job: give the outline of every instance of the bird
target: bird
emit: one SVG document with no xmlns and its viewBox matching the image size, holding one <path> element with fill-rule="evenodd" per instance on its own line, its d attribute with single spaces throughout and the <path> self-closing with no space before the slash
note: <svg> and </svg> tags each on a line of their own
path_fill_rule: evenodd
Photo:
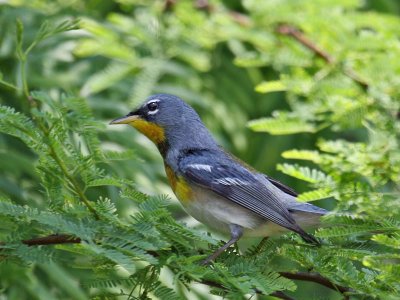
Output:
<svg viewBox="0 0 400 300">
<path fill-rule="evenodd" d="M 299 202 L 295 191 L 282 183 L 256 170 L 222 148 L 213 137 L 195 110 L 179 97 L 168 94 L 156 94 L 149 97 L 138 107 L 124 116 L 113 120 L 109 124 L 129 124 L 152 141 L 157 147 L 163 159 L 167 179 L 174 193 L 188 214 L 207 226 L 219 232 L 230 235 L 229 240 L 203 261 L 204 265 L 209 264 L 243 236 L 252 237 L 268 237 L 292 231 L 300 235 L 303 240 L 317 246 L 320 241 L 302 228 L 315 227 L 320 223 L 320 218 L 329 211 L 311 204 Z"/>
</svg>

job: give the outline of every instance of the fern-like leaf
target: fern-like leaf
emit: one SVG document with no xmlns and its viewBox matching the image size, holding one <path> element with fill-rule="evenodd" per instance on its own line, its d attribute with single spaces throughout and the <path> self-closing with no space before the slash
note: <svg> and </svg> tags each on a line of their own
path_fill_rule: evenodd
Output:
<svg viewBox="0 0 400 300">
<path fill-rule="evenodd" d="M 332 178 L 321 171 L 307 167 L 300 166 L 296 164 L 297 165 L 285 164 L 278 164 L 277 169 L 285 174 L 296 178 L 305 181 L 312 183 L 323 183 L 328 184 L 332 182 Z"/>
<path fill-rule="evenodd" d="M 297 199 L 300 201 L 305 202 L 307 202 L 319 200 L 331 197 L 332 195 L 332 193 L 330 189 L 326 188 L 321 188 L 312 191 L 304 192 L 298 195 Z"/>
<path fill-rule="evenodd" d="M 254 120 L 249 122 L 248 127 L 253 130 L 259 132 L 267 132 L 273 135 L 283 135 L 307 132 L 311 133 L 317 131 L 313 124 L 305 122 L 299 119 L 264 118 L 262 119 Z"/>
<path fill-rule="evenodd" d="M 319 152 L 318 151 L 308 150 L 300 150 L 295 149 L 291 150 L 285 151 L 282 153 L 282 157 L 289 159 L 306 160 L 311 161 L 318 164 L 321 160 L 321 157 Z"/>
</svg>

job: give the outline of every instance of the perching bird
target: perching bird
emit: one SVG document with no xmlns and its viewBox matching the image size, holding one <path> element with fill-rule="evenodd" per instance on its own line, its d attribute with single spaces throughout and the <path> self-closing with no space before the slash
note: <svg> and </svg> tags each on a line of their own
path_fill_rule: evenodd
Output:
<svg viewBox="0 0 400 300">
<path fill-rule="evenodd" d="M 295 231 L 307 242 L 318 244 L 316 239 L 301 228 L 317 225 L 321 216 L 328 212 L 313 205 L 296 201 L 296 194 L 292 189 L 273 179 L 258 172 L 225 151 L 219 146 L 203 123 L 194 109 L 178 97 L 166 94 L 157 94 L 150 97 L 137 109 L 120 118 L 114 120 L 109 124 L 129 124 L 146 136 L 157 146 L 163 158 L 167 177 L 176 196 L 180 201 L 187 212 L 197 220 L 220 232 L 229 233 L 231 237 L 229 241 L 206 259 L 203 263 L 208 263 L 215 259 L 226 249 L 237 241 L 244 235 L 258 237 L 265 237 L 278 234 L 287 230 Z"/>
</svg>

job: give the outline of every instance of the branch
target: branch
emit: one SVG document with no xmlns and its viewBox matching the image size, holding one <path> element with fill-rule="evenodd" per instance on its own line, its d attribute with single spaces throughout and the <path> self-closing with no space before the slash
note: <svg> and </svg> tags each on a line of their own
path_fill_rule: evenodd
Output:
<svg viewBox="0 0 400 300">
<path fill-rule="evenodd" d="M 167 11 L 171 10 L 176 3 L 176 0 L 165 0 L 164 6 L 164 10 Z"/>
<path fill-rule="evenodd" d="M 292 37 L 304 46 L 309 49 L 324 60 L 329 64 L 333 64 L 335 61 L 331 55 L 319 47 L 312 41 L 307 37 L 297 28 L 291 25 L 287 24 L 283 24 L 278 26 L 276 30 L 278 33 Z M 369 84 L 359 76 L 351 69 L 343 68 L 342 71 L 344 74 L 360 85 L 363 89 L 367 89 L 369 86 Z"/>
<path fill-rule="evenodd" d="M 287 24 L 282 24 L 284 25 L 280 25 L 277 29 L 277 32 L 283 35 L 287 35 L 292 37 L 298 41 L 307 48 L 314 52 L 317 55 L 326 61 L 327 63 L 331 64 L 335 61 L 334 60 L 328 53 L 321 49 L 309 39 L 299 30 L 295 27 Z"/>
<path fill-rule="evenodd" d="M 214 9 L 214 7 L 210 4 L 208 0 L 197 0 L 193 2 L 195 3 L 194 4 L 195 8 L 200 9 L 198 10 L 203 10 L 209 13 L 213 11 Z"/>
<path fill-rule="evenodd" d="M 239 24 L 240 25 L 247 27 L 249 27 L 252 23 L 249 17 L 241 13 L 234 11 L 230 11 L 229 14 L 233 20 Z"/>
<path fill-rule="evenodd" d="M 48 153 L 54 160 L 57 163 L 65 177 L 66 177 L 72 186 L 73 190 L 77 193 L 80 199 L 86 206 L 91 213 L 92 213 L 96 220 L 99 220 L 99 215 L 86 196 L 84 192 L 81 188 L 79 184 L 72 174 L 70 174 L 66 165 L 63 160 L 59 156 L 55 148 L 50 141 L 47 145 L 49 149 Z M 37 119 L 33 114 L 32 118 L 44 134 L 47 139 L 50 135 L 50 130 L 42 123 L 40 119 Z M 29 94 L 27 97 L 29 102 L 32 107 L 36 107 L 36 103 L 32 97 Z"/>
<path fill-rule="evenodd" d="M 297 280 L 314 282 L 336 291 L 338 291 L 343 294 L 344 293 L 353 291 L 351 288 L 338 285 L 335 284 L 328 279 L 324 277 L 317 273 L 297 272 L 298 273 L 284 272 L 280 272 L 279 274 L 283 277 L 285 277 L 289 279 Z"/>
<path fill-rule="evenodd" d="M 86 196 L 84 192 L 75 178 L 69 172 L 67 167 L 63 161 L 57 154 L 55 150 L 53 145 L 49 142 L 49 154 L 56 162 L 59 166 L 64 175 L 69 181 L 78 195 L 81 200 L 86 206 L 90 212 L 94 215 L 95 219 L 97 220 L 99 219 L 99 215 L 98 214 Z M 41 125 L 43 132 L 47 137 L 49 134 L 49 132 L 45 130 L 44 131 Z"/>
<path fill-rule="evenodd" d="M 55 235 L 44 236 L 46 237 L 41 237 L 25 240 L 22 241 L 22 243 L 29 246 L 42 245 L 49 245 L 75 243 L 81 243 L 81 239 L 70 235 L 60 234 L 53 234 Z"/>
</svg>

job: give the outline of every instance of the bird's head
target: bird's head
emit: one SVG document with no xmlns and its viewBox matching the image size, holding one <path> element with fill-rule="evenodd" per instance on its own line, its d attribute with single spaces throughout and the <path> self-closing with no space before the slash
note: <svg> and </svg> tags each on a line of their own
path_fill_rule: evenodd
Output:
<svg viewBox="0 0 400 300">
<path fill-rule="evenodd" d="M 125 116 L 113 120 L 110 124 L 129 124 L 146 136 L 157 145 L 163 144 L 167 142 L 169 144 L 174 143 L 175 146 L 180 148 L 196 144 L 197 140 L 202 139 L 207 141 L 211 144 L 215 143 L 208 131 L 205 127 L 196 111 L 179 97 L 167 94 L 157 94 L 149 97 L 136 109 L 130 112 Z"/>
</svg>

